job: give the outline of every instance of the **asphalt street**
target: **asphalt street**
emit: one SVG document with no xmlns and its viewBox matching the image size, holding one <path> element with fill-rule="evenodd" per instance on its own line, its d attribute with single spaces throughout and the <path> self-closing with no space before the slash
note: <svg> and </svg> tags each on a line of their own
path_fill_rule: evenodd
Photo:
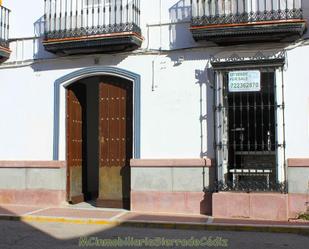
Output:
<svg viewBox="0 0 309 249">
<path fill-rule="evenodd" d="M 61 223 L 44 223 L 42 222 L 28 223 L 13 221 L 0 221 L 0 235 L 1 233 L 0 249 L 46 249 L 99 248 L 220 248 L 243 249 L 259 249 L 266 248 L 277 249 L 281 248 L 290 249 L 307 249 L 309 244 L 309 236 L 290 234 L 259 233 L 251 232 L 203 231 L 145 228 L 119 227 L 115 227 L 100 225 L 85 225 Z"/>
</svg>

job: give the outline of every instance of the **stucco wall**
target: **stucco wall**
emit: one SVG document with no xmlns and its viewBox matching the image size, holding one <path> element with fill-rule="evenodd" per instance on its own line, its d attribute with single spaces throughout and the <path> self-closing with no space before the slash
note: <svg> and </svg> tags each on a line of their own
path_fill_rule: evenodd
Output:
<svg viewBox="0 0 309 249">
<path fill-rule="evenodd" d="M 152 0 L 150 5 L 147 1 L 141 1 L 141 28 L 146 40 L 143 46 L 147 48 L 147 44 L 154 48 L 161 48 L 165 49 L 186 47 L 197 46 L 189 32 L 188 28 L 189 24 L 185 23 L 180 25 L 163 25 L 161 28 L 157 27 L 147 27 L 148 24 L 157 24 L 161 23 L 165 24 L 171 22 L 186 22 L 190 21 L 191 13 L 191 9 L 190 0 L 171 0 L 167 1 L 159 0 Z M 14 1 L 4 0 L 3 5 L 11 10 L 10 23 L 10 37 L 14 38 L 21 37 L 31 37 L 40 33 L 40 29 L 42 29 L 42 23 L 44 12 L 44 1 L 42 0 Z M 309 3 L 306 1 L 302 1 L 304 19 L 308 19 L 309 13 Z M 31 10 L 31 15 L 27 14 L 26 10 Z M 148 37 L 147 33 L 149 28 L 149 38 L 150 44 L 147 39 Z M 309 36 L 307 30 L 305 37 Z"/>
<path fill-rule="evenodd" d="M 135 211 L 170 212 L 172 209 L 174 213 L 211 214 L 212 202 L 211 194 L 205 191 L 214 181 L 214 167 L 211 167 L 211 161 L 208 159 L 164 159 L 157 160 L 151 159 L 131 160 L 131 209 Z"/>
<path fill-rule="evenodd" d="M 203 55 L 200 51 L 184 52 L 173 52 L 159 56 L 149 55 L 132 55 L 127 57 L 120 55 L 106 56 L 99 56 L 101 62 L 97 65 L 94 64 L 94 56 L 82 58 L 69 58 L 43 61 L 24 67 L 0 68 L 1 76 L 1 112 L 4 118 L 0 125 L 0 133 L 2 140 L 0 147 L 0 159 L 5 160 L 52 160 L 53 152 L 54 118 L 54 98 L 55 90 L 54 83 L 58 78 L 82 68 L 86 68 L 94 66 L 112 66 L 122 68 L 133 72 L 141 76 L 141 140 L 141 158 L 197 158 L 203 153 L 213 154 L 211 141 L 207 144 L 207 133 L 212 137 L 213 124 L 206 126 L 207 119 L 200 121 L 200 116 L 207 116 L 208 120 L 212 121 L 211 104 L 206 102 L 212 99 L 212 90 L 206 83 L 205 69 L 208 55 Z M 65 160 L 65 123 L 61 122 L 61 130 L 62 134 L 60 160 Z M 175 67 L 175 61 L 179 56 L 184 56 L 187 60 L 182 64 Z M 60 108 L 64 116 L 65 99 L 61 99 Z M 152 67 L 153 61 L 155 66 L 153 72 Z"/>
<path fill-rule="evenodd" d="M 308 194 L 308 198 L 309 196 L 309 168 L 307 167 L 289 167 L 288 172 L 288 183 L 289 193 L 295 193 L 304 194 Z"/>
<path fill-rule="evenodd" d="M 309 149 L 309 93 L 306 89 L 308 88 L 308 74 L 307 59 L 309 56 L 309 48 L 308 45 L 293 49 L 291 49 L 287 54 L 287 58 L 286 71 L 284 75 L 285 97 L 285 113 L 286 135 L 286 158 L 307 158 Z"/>
<path fill-rule="evenodd" d="M 10 160 L 51 160 L 53 155 L 54 113 L 54 82 L 59 78 L 78 69 L 95 66 L 94 61 L 95 56 L 99 58 L 99 66 L 110 66 L 122 68 L 133 72 L 141 76 L 141 157 L 148 158 L 197 158 L 202 154 L 213 158 L 213 91 L 211 87 L 213 80 L 208 77 L 206 69 L 209 65 L 209 55 L 218 53 L 216 49 L 169 52 L 161 55 L 110 55 L 75 57 L 60 58 L 55 60 L 45 60 L 23 67 L 17 66 L 10 68 L 0 67 L 1 77 L 1 96 L 0 101 L 3 120 L 0 125 L 0 134 L 3 141 L 0 145 L 0 158 Z M 307 72 L 305 58 L 309 52 L 308 45 L 292 49 L 287 54 L 287 62 L 284 74 L 285 99 L 286 143 L 287 158 L 294 157 L 307 157 L 309 149 L 309 95 L 307 91 L 300 91 L 307 88 Z M 62 152 L 59 159 L 65 160 L 65 141 L 61 140 Z M 174 65 L 179 56 L 184 56 L 185 60 L 181 65 Z M 228 56 L 236 51 L 227 48 L 221 51 Z M 256 47 L 252 52 L 264 49 L 266 47 Z M 61 127 L 63 134 L 65 127 L 63 123 Z M 65 108 L 62 100 L 60 108 Z M 236 48 L 240 51 L 244 49 L 240 47 Z M 154 62 L 154 70 L 151 69 Z M 200 116 L 206 118 L 200 120 Z"/>
<path fill-rule="evenodd" d="M 147 168 L 132 168 L 131 173 L 131 189 L 134 191 L 161 191 L 166 192 L 181 191 L 198 192 L 203 191 L 204 187 L 209 187 L 209 168 L 205 167 L 196 168 L 186 167 L 188 168 L 179 167 L 175 167 L 153 168 L 145 167 Z"/>
<path fill-rule="evenodd" d="M 146 1 L 141 1 L 141 26 L 145 39 L 139 52 L 113 55 L 89 55 L 65 57 L 57 57 L 46 52 L 42 46 L 41 38 L 35 39 L 11 41 L 12 54 L 9 61 L 0 66 L 1 86 L 0 111 L 1 115 L 0 130 L 0 159 L 5 160 L 50 160 L 54 159 L 65 160 L 66 156 L 65 133 L 65 97 L 61 96 L 60 106 L 55 106 L 55 81 L 60 78 L 76 70 L 96 66 L 108 66 L 120 68 L 133 72 L 141 76 L 141 104 L 140 108 L 141 124 L 140 136 L 141 158 L 196 158 L 205 157 L 214 158 L 213 135 L 214 131 L 213 110 L 213 78 L 206 73 L 210 65 L 209 60 L 212 55 L 223 55 L 227 57 L 244 51 L 253 56 L 256 52 L 276 47 L 278 51 L 287 48 L 287 62 L 284 70 L 286 142 L 286 158 L 308 157 L 309 145 L 309 91 L 303 90 L 308 88 L 307 58 L 309 57 L 309 48 L 306 42 L 289 46 L 274 44 L 233 46 L 224 48 L 205 43 L 198 44 L 194 42 L 188 28 L 190 17 L 189 0 L 161 1 L 162 10 L 160 15 L 160 0 L 154 0 L 151 5 Z M 207 181 L 207 171 L 203 183 L 202 168 L 186 169 L 177 167 L 152 170 L 146 169 L 132 170 L 132 186 L 135 191 L 201 191 Z M 32 0 L 28 1 L 4 1 L 4 5 L 11 9 L 11 38 L 39 36 L 38 23 L 43 14 L 43 1 Z M 46 184 L 37 182 L 32 176 L 41 172 L 20 169 L 9 172 L 4 169 L 2 177 L 8 174 L 22 180 L 16 188 L 26 188 L 28 185 L 38 189 L 41 184 L 52 187 L 53 177 L 63 178 L 60 172 L 48 171 L 51 178 L 46 179 Z M 288 174 L 291 192 L 304 193 L 307 183 L 308 169 L 289 169 Z M 59 108 L 62 116 L 60 127 L 59 158 L 54 158 L 55 108 Z M 180 57 L 185 58 L 182 63 L 176 64 Z M 304 14 L 308 15 L 308 9 L 305 5 Z M 31 15 L 26 14 L 31 6 Z M 4 178 L 3 187 L 8 185 Z M 180 24 L 168 24 L 175 21 Z M 147 24 L 156 24 L 148 28 Z M 148 182 L 142 181 L 147 177 Z M 157 26 L 161 22 L 163 26 Z"/>
<path fill-rule="evenodd" d="M 59 205 L 63 204 L 66 199 L 66 173 L 65 162 L 61 161 L 0 161 L 0 204 L 24 204 L 44 206 Z"/>
<path fill-rule="evenodd" d="M 25 168 L 23 169 L 19 168 L 15 169 L 7 168 L 0 168 L 0 189 L 12 189 L 16 190 L 35 189 L 61 190 L 65 190 L 65 168 L 57 169 L 37 169 Z"/>
</svg>

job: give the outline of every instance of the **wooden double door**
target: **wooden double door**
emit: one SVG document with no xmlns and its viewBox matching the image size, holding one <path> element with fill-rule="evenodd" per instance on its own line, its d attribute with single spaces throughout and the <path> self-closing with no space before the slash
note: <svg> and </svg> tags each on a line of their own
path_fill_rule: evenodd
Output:
<svg viewBox="0 0 309 249">
<path fill-rule="evenodd" d="M 130 199 L 130 172 L 129 161 L 132 157 L 133 139 L 133 106 L 132 83 L 124 79 L 110 76 L 95 77 L 75 83 L 67 89 L 67 197 L 68 201 L 72 203 L 77 203 L 89 199 L 89 193 L 91 191 L 98 194 L 90 195 L 90 198 L 96 200 L 96 205 L 101 207 L 124 208 L 129 208 Z M 89 185 L 95 186 L 89 191 Z"/>
</svg>

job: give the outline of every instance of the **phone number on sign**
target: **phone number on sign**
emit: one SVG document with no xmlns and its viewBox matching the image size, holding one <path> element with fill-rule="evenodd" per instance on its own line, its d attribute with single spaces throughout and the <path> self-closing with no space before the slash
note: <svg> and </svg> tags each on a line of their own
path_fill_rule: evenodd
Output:
<svg viewBox="0 0 309 249">
<path fill-rule="evenodd" d="M 233 91 L 234 90 L 251 90 L 249 89 L 256 90 L 260 90 L 260 85 L 257 83 L 231 83 L 229 89 Z"/>
</svg>

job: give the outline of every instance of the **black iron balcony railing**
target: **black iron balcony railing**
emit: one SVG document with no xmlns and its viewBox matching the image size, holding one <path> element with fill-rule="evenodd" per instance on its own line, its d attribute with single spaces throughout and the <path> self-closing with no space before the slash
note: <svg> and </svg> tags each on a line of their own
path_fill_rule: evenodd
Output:
<svg viewBox="0 0 309 249">
<path fill-rule="evenodd" d="M 223 45 L 258 42 L 292 42 L 302 37 L 306 29 L 306 22 L 303 18 L 302 4 L 302 0 L 191 0 L 192 11 L 191 30 L 193 37 L 196 41 L 204 40 Z"/>
<path fill-rule="evenodd" d="M 196 26 L 218 24 L 228 24 L 247 23 L 279 20 L 302 19 L 302 0 L 192 0 L 192 26 Z"/>
<path fill-rule="evenodd" d="M 208 25 L 213 24 L 225 24 L 244 23 L 253 22 L 270 21 L 279 20 L 302 19 L 302 15 L 301 0 L 192 0 L 192 26 Z"/>
<path fill-rule="evenodd" d="M 9 30 L 9 20 L 10 10 L 2 6 L 0 6 L 0 47 L 8 48 L 9 46 L 8 42 Z"/>
<path fill-rule="evenodd" d="M 132 32 L 137 34 L 141 34 L 140 25 L 140 0 L 45 0 L 45 39 L 59 39 L 79 37 L 128 32 Z"/>
</svg>

